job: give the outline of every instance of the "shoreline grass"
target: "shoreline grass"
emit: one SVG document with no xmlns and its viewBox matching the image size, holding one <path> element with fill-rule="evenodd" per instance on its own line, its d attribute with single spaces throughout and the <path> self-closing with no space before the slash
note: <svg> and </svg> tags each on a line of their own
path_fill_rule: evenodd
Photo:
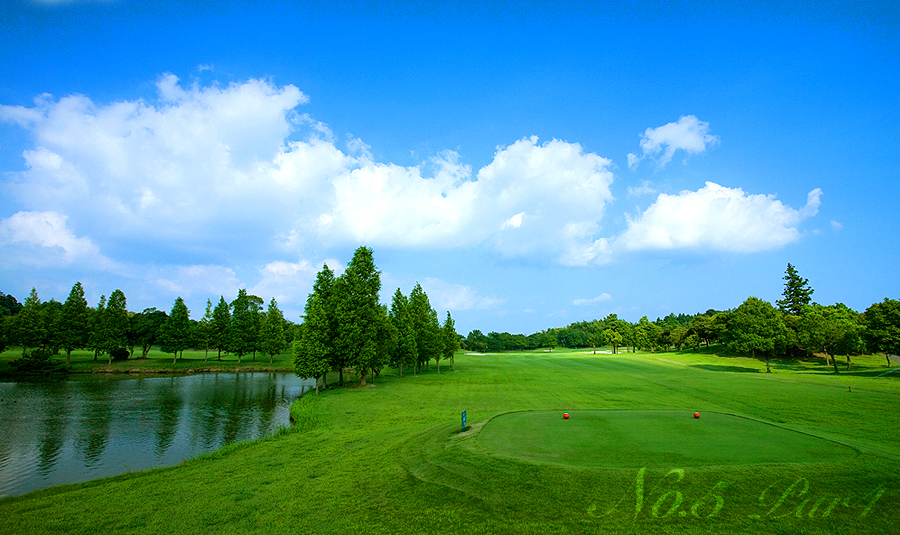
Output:
<svg viewBox="0 0 900 535">
<path fill-rule="evenodd" d="M 388 371 L 373 386 L 336 388 L 302 397 L 291 410 L 299 425 L 266 439 L 187 461 L 184 465 L 60 487 L 0 500 L 0 531 L 12 533 L 354 533 L 737 533 L 867 534 L 895 532 L 893 511 L 900 503 L 900 451 L 895 440 L 900 379 L 895 373 L 876 377 L 887 368 L 858 356 L 853 374 L 828 374 L 816 361 L 795 363 L 766 375 L 761 360 L 686 352 L 595 355 L 557 349 L 551 353 L 525 351 L 483 356 L 456 354 L 456 370 L 398 378 Z M 600 409 L 719 411 L 752 418 L 849 445 L 861 453 L 848 460 L 735 466 L 678 466 L 633 468 L 567 467 L 494 455 L 478 440 L 485 421 L 508 411 L 571 411 Z M 469 431 L 459 432 L 461 410 L 467 409 Z"/>
</svg>

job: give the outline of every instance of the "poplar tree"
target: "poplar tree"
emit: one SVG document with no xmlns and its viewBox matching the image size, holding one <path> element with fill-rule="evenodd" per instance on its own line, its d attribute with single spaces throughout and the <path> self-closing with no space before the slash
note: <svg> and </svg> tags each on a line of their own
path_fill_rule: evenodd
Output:
<svg viewBox="0 0 900 535">
<path fill-rule="evenodd" d="M 235 353 L 238 357 L 238 365 L 243 355 L 252 351 L 254 339 L 254 320 L 251 300 L 245 289 L 240 289 L 237 297 L 231 304 L 232 311 L 228 342 L 229 351 Z"/>
<path fill-rule="evenodd" d="M 90 347 L 94 352 L 94 361 L 98 360 L 98 356 L 102 349 L 106 336 L 107 327 L 106 304 L 106 296 L 102 294 L 96 308 L 90 314 L 91 335 L 90 336 Z"/>
<path fill-rule="evenodd" d="M 76 282 L 64 304 L 57 325 L 57 331 L 62 347 L 66 352 L 66 365 L 70 366 L 70 357 L 72 350 L 88 346 L 90 334 L 88 304 L 84 296 L 84 292 L 81 282 Z"/>
<path fill-rule="evenodd" d="M 366 374 L 378 372 L 383 364 L 379 349 L 383 347 L 383 334 L 385 318 L 384 310 L 377 300 L 381 286 L 380 273 L 375 267 L 372 250 L 362 245 L 355 252 L 343 275 L 336 280 L 334 296 L 337 319 L 337 336 L 335 345 L 338 353 L 355 367 L 360 376 L 360 385 L 366 385 Z"/>
<path fill-rule="evenodd" d="M 37 347 L 45 337 L 45 328 L 41 310 L 41 302 L 38 296 L 36 289 L 33 287 L 28 297 L 26 298 L 22 308 L 13 318 L 12 323 L 12 328 L 13 340 L 22 347 L 22 356 L 26 357 L 26 350 L 30 347 Z"/>
<path fill-rule="evenodd" d="M 119 349 L 123 349 L 127 347 L 128 319 L 125 294 L 120 290 L 116 289 L 110 295 L 106 308 L 106 328 L 105 339 L 103 342 L 103 348 L 108 353 L 110 365 L 113 358 L 113 352 Z"/>
<path fill-rule="evenodd" d="M 455 370 L 455 353 L 460 347 L 459 336 L 455 329 L 455 323 L 449 311 L 447 311 L 447 316 L 442 328 L 443 348 L 443 359 L 451 361 L 451 371 Z M 440 373 L 440 369 L 438 364 L 438 373 Z"/>
<path fill-rule="evenodd" d="M 409 302 L 398 287 L 394 295 L 389 314 L 389 318 L 394 327 L 396 335 L 396 342 L 390 357 L 391 365 L 398 368 L 401 377 L 404 365 L 414 365 L 417 361 L 417 347 L 415 335 L 410 320 Z"/>
<path fill-rule="evenodd" d="M 274 354 L 280 354 L 284 349 L 286 344 L 284 334 L 284 320 L 282 312 L 278 308 L 275 298 L 273 297 L 263 318 L 260 330 L 260 345 L 263 351 L 270 355 L 270 366 L 273 362 Z"/>
<path fill-rule="evenodd" d="M 213 312 L 212 304 L 210 299 L 207 299 L 207 302 L 204 314 L 198 325 L 199 334 L 200 341 L 204 343 L 205 355 L 204 360 L 208 361 L 208 354 L 210 343 L 212 336 Z"/>
<path fill-rule="evenodd" d="M 177 296 L 170 313 L 163 327 L 161 339 L 161 349 L 165 352 L 171 352 L 174 354 L 173 359 L 173 364 L 177 362 L 179 352 L 183 354 L 183 350 L 189 347 L 191 336 L 191 326 L 190 322 L 189 311 L 182 298 Z"/>
<path fill-rule="evenodd" d="M 217 351 L 217 360 L 221 360 L 221 354 L 223 350 L 227 350 L 228 344 L 231 321 L 231 314 L 229 304 L 224 300 L 224 296 L 220 296 L 220 300 L 213 310 L 213 316 L 211 328 L 212 330 L 211 335 L 213 344 Z"/>
</svg>

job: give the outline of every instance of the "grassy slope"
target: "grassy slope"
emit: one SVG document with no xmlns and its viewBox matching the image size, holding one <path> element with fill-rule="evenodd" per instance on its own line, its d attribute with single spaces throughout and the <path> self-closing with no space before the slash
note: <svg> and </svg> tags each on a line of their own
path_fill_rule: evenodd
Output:
<svg viewBox="0 0 900 535">
<path fill-rule="evenodd" d="M 597 355 L 562 351 L 458 357 L 457 371 L 400 378 L 384 377 L 373 387 L 337 389 L 302 399 L 294 410 L 301 424 L 292 431 L 253 444 L 236 446 L 177 467 L 41 491 L 25 496 L 0 500 L 0 533 L 352 533 L 889 533 L 893 531 L 892 512 L 900 503 L 900 451 L 896 447 L 897 406 L 900 399 L 900 373 L 873 377 L 886 371 L 882 358 L 861 358 L 857 374 L 830 375 L 824 366 L 796 361 L 768 375 L 759 361 L 739 358 L 720 359 L 701 354 Z M 598 408 L 668 409 L 728 412 L 780 423 L 790 428 L 837 440 L 860 450 L 860 456 L 843 463 L 690 468 L 678 473 L 665 469 L 577 469 L 535 464 L 487 453 L 478 442 L 477 431 L 493 415 L 512 410 L 573 410 Z M 471 431 L 458 434 L 460 410 L 467 409 Z M 643 479 L 643 504 L 637 508 L 637 485 Z M 866 510 L 880 490 L 883 495 Z"/>
</svg>

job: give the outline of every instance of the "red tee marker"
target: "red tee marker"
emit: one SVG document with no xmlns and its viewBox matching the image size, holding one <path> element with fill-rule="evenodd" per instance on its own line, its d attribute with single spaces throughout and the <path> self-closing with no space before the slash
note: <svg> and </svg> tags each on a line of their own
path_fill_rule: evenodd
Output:
<svg viewBox="0 0 900 535">
<path fill-rule="evenodd" d="M 695 419 L 699 419 L 700 418 L 700 414 L 699 412 L 695 412 L 693 416 L 694 416 Z"/>
<path fill-rule="evenodd" d="M 569 419 L 569 415 L 568 413 L 564 413 L 563 418 L 565 419 Z"/>
</svg>

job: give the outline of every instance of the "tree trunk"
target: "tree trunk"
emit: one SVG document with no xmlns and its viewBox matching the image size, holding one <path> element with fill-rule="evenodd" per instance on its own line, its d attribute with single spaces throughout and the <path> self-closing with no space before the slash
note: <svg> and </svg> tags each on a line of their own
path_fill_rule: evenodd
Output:
<svg viewBox="0 0 900 535">
<path fill-rule="evenodd" d="M 839 371 L 836 363 L 836 359 L 832 356 L 831 356 L 827 353 L 826 352 L 826 357 L 830 356 L 833 367 L 835 373 L 839 373 Z"/>
<path fill-rule="evenodd" d="M 343 386 L 343 366 L 340 366 L 339 369 L 339 386 Z"/>
<path fill-rule="evenodd" d="M 437 373 L 439 376 L 440 372 L 440 361 L 438 360 L 436 360 Z"/>
<path fill-rule="evenodd" d="M 884 352 L 884 356 L 886 357 L 887 365 L 890 369 L 892 367 L 891 364 L 890 358 L 887 352 Z"/>
<path fill-rule="evenodd" d="M 399 364 L 399 376 L 402 377 L 403 375 L 403 365 L 401 361 Z"/>
<path fill-rule="evenodd" d="M 174 352 L 173 353 L 173 364 L 176 364 L 177 362 L 178 352 L 176 351 Z"/>
<path fill-rule="evenodd" d="M 453 357 L 451 357 L 451 371 L 455 371 L 455 358 Z"/>
<path fill-rule="evenodd" d="M 360 386 L 366 386 L 366 375 L 364 371 L 360 373 Z"/>
<path fill-rule="evenodd" d="M 766 357 L 766 371 L 767 373 L 771 373 L 769 355 L 768 351 L 765 355 Z"/>
<path fill-rule="evenodd" d="M 71 349 L 67 349 L 66 354 L 66 366 L 68 367 L 70 364 L 70 359 Z"/>
<path fill-rule="evenodd" d="M 319 379 L 317 376 L 315 379 L 315 392 L 317 396 L 319 392 Z"/>
<path fill-rule="evenodd" d="M 847 363 L 847 370 L 850 371 L 851 367 L 851 362 L 850 355 L 848 354 L 846 355 Z"/>
</svg>

